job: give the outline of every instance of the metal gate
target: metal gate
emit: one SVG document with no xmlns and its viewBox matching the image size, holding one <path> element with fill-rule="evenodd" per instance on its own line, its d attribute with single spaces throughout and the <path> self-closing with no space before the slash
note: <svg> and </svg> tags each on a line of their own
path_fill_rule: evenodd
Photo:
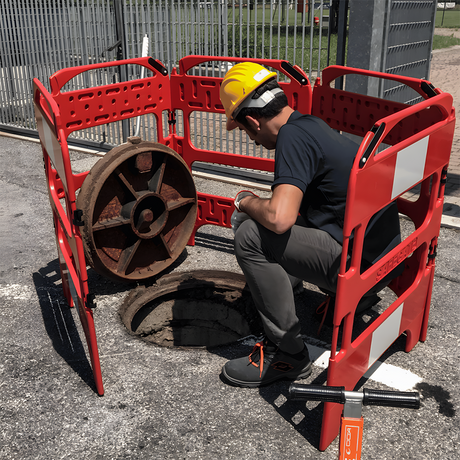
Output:
<svg viewBox="0 0 460 460">
<path fill-rule="evenodd" d="M 334 28 L 338 20 L 330 7 L 339 1 L 284 0 L 156 0 L 3 0 L 0 4 L 0 130 L 36 135 L 32 98 L 32 80 L 35 76 L 47 86 L 49 77 L 62 68 L 140 57 L 143 51 L 162 62 L 170 74 L 182 57 L 195 54 L 205 55 L 286 59 L 305 70 L 313 82 L 330 60 L 334 63 L 337 35 L 330 35 L 330 21 Z M 140 119 L 133 122 L 116 123 L 75 133 L 70 140 L 73 144 L 81 143 L 105 150 L 119 144 L 136 131 L 146 140 L 154 140 L 157 136 L 155 119 Z M 114 70 L 104 70 L 83 75 L 69 82 L 65 89 L 70 90 L 139 78 L 139 67 L 121 67 Z M 196 131 L 196 143 L 206 143 L 206 149 L 223 142 L 222 134 L 215 138 L 214 130 L 208 129 L 213 135 Z M 211 64 L 194 70 L 220 76 L 228 68 Z M 196 117 L 197 128 L 220 122 L 197 112 Z M 238 138 L 238 144 L 250 149 L 245 138 Z M 250 154 L 265 156 L 269 154 L 261 150 Z"/>
</svg>

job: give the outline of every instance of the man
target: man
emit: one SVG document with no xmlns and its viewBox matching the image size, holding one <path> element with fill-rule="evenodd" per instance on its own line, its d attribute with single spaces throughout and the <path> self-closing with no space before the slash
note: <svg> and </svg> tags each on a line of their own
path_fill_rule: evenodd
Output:
<svg viewBox="0 0 460 460">
<path fill-rule="evenodd" d="M 301 379 L 311 375 L 311 363 L 307 349 L 301 337 L 299 321 L 295 312 L 293 284 L 300 279 L 316 285 L 325 292 L 334 295 L 336 286 L 342 249 L 344 217 L 348 179 L 358 145 L 330 128 L 325 122 L 311 115 L 303 115 L 289 107 L 287 97 L 276 82 L 276 74 L 255 63 L 245 62 L 232 66 L 222 81 L 220 95 L 227 117 L 227 130 L 238 128 L 246 132 L 253 141 L 275 151 L 275 171 L 271 198 L 263 199 L 249 192 L 240 192 L 235 199 L 235 211 L 232 222 L 235 233 L 235 255 L 244 274 L 263 324 L 266 337 L 256 345 L 250 356 L 229 361 L 222 369 L 222 375 L 231 384 L 244 387 L 256 387 L 282 379 Z M 374 216 L 373 235 L 364 253 L 364 264 L 371 264 L 399 242 L 399 221 L 396 206 L 391 206 L 378 216 Z"/>
</svg>

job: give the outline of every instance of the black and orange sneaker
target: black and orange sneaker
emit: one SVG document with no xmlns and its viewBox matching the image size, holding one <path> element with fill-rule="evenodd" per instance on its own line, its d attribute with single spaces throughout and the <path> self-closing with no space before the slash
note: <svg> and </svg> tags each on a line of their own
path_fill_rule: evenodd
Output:
<svg viewBox="0 0 460 460">
<path fill-rule="evenodd" d="M 222 369 L 222 374 L 225 380 L 232 385 L 241 387 L 252 388 L 270 384 L 278 380 L 287 379 L 294 380 L 307 378 L 311 373 L 311 362 L 307 348 L 296 354 L 289 354 L 281 350 L 267 339 L 256 343 L 249 357 L 245 357 L 232 360 L 226 363 Z"/>
</svg>

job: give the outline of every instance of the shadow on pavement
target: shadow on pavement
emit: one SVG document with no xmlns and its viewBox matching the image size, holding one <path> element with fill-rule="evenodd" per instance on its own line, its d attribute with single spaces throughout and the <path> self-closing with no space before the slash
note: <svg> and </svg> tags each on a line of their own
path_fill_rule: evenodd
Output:
<svg viewBox="0 0 460 460">
<path fill-rule="evenodd" d="M 450 195 L 454 194 L 451 192 L 456 192 L 460 190 L 460 175 L 458 174 L 452 173 L 448 171 L 447 174 L 447 178 L 446 189 L 449 190 Z"/>
<path fill-rule="evenodd" d="M 195 244 L 198 246 L 222 252 L 229 254 L 234 254 L 234 248 L 233 239 L 218 236 L 214 235 L 197 232 L 195 238 Z"/>
<path fill-rule="evenodd" d="M 60 280 L 60 273 L 58 260 L 56 258 L 45 267 L 32 274 L 34 284 L 36 289 L 43 318 L 45 328 L 55 350 L 64 360 L 69 366 L 92 390 L 96 392 L 92 370 L 80 337 L 71 311 L 63 294 L 61 286 L 57 284 Z"/>
<path fill-rule="evenodd" d="M 295 401 L 289 399 L 289 387 L 292 382 L 286 381 L 281 381 L 266 387 L 261 387 L 259 390 L 260 395 L 269 403 L 284 420 L 288 423 L 309 443 L 318 450 L 319 447 L 323 409 L 323 403 L 312 401 L 309 402 Z M 326 382 L 327 370 L 324 370 L 312 380 L 310 378 L 297 382 L 303 384 L 322 385 Z"/>
<path fill-rule="evenodd" d="M 456 204 L 450 203 L 444 203 L 443 208 L 443 215 L 445 216 L 456 217 L 460 217 L 460 206 Z"/>
</svg>

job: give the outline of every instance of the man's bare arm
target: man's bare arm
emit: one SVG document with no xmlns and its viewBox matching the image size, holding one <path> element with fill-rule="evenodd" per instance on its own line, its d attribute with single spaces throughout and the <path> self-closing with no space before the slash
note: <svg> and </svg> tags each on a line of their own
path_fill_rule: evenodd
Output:
<svg viewBox="0 0 460 460">
<path fill-rule="evenodd" d="M 298 187 L 288 184 L 280 184 L 275 187 L 271 198 L 266 199 L 255 196 L 249 196 L 245 197 L 240 201 L 239 206 L 241 211 L 246 213 L 252 218 L 268 229 L 278 234 L 282 234 L 291 228 L 296 222 L 303 197 L 303 193 Z"/>
</svg>

